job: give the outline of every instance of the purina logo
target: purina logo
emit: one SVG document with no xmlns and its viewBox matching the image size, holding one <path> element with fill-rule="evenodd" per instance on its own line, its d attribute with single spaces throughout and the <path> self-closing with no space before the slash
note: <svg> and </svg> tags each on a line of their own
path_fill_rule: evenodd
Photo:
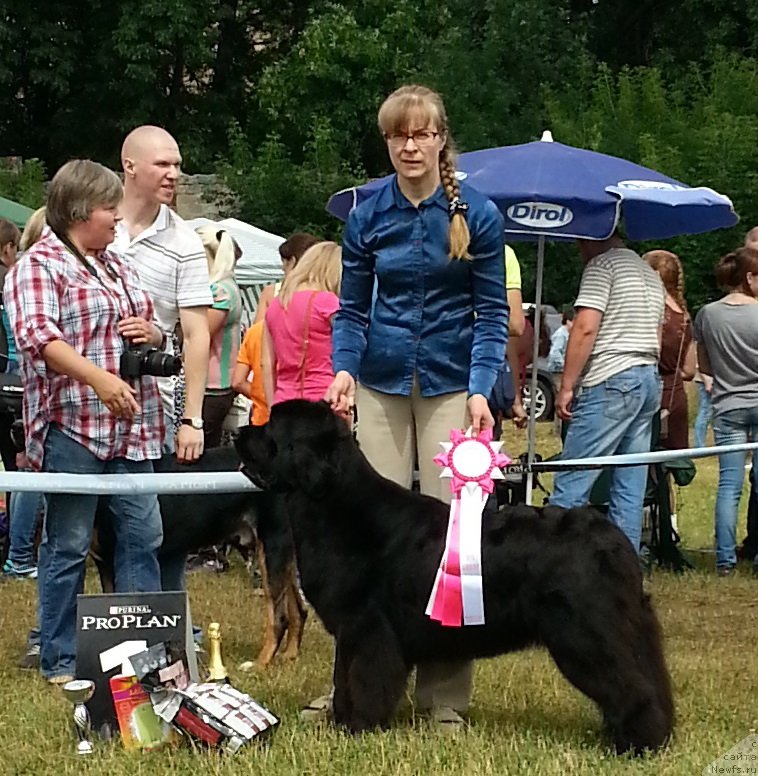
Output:
<svg viewBox="0 0 758 776">
<path fill-rule="evenodd" d="M 137 629 L 152 628 L 175 628 L 182 619 L 181 615 L 175 614 L 153 614 L 151 607 L 147 605 L 127 605 L 125 606 L 109 606 L 109 616 L 94 616 L 90 615 L 81 617 L 81 630 L 86 631 L 91 629 L 98 630 Z"/>
<path fill-rule="evenodd" d="M 567 207 L 551 203 L 537 202 L 524 202 L 511 205 L 507 211 L 507 216 L 515 223 L 537 229 L 567 226 L 573 219 L 573 211 Z"/>
</svg>

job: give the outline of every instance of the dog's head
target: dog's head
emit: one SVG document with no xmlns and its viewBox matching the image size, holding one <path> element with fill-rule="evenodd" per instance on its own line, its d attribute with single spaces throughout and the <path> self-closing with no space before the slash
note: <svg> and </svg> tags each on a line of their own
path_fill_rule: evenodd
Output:
<svg viewBox="0 0 758 776">
<path fill-rule="evenodd" d="M 300 491 L 316 496 L 323 494 L 338 475 L 340 454 L 346 445 L 354 445 L 350 429 L 343 419 L 334 414 L 326 402 L 314 402 L 297 399 L 280 403 L 274 406 L 268 423 L 263 426 L 242 428 L 234 442 L 243 464 L 242 472 L 260 488 L 282 492 Z"/>
</svg>

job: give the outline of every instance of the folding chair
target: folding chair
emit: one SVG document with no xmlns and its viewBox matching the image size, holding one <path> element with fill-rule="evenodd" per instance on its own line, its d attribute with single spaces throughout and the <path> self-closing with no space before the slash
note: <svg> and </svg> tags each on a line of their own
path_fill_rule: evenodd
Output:
<svg viewBox="0 0 758 776">
<path fill-rule="evenodd" d="M 695 567 L 680 549 L 680 538 L 671 521 L 671 495 L 672 479 L 681 486 L 689 485 L 697 471 L 694 463 L 690 458 L 649 465 L 645 496 L 643 503 L 644 513 L 642 537 L 642 546 L 647 547 L 651 558 L 660 567 L 680 572 Z M 610 471 L 603 470 L 594 485 L 590 495 L 590 505 L 601 511 L 607 512 L 610 493 Z M 664 450 L 659 441 L 660 425 L 658 416 L 655 417 L 651 437 L 651 451 Z"/>
</svg>

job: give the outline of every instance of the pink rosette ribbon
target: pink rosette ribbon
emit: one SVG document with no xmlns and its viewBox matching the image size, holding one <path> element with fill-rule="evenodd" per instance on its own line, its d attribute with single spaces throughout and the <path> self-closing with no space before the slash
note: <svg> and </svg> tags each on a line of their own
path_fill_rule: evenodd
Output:
<svg viewBox="0 0 758 776">
<path fill-rule="evenodd" d="M 504 478 L 501 469 L 512 460 L 501 452 L 502 442 L 493 442 L 491 430 L 484 431 L 475 437 L 470 428 L 466 433 L 456 430 L 451 431 L 450 442 L 441 443 L 443 450 L 433 460 L 443 468 L 440 478 L 451 477 L 452 498 L 445 546 L 426 610 L 426 615 L 446 627 L 485 624 L 484 611 L 481 554 L 481 530 L 482 514 L 488 495 L 494 491 L 494 480 Z"/>
</svg>

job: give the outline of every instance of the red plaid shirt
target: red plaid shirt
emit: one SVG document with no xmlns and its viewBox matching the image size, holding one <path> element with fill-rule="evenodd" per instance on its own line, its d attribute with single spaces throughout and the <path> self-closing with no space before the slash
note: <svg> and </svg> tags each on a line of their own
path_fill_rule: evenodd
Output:
<svg viewBox="0 0 758 776">
<path fill-rule="evenodd" d="M 158 459 L 161 455 L 164 426 L 163 412 L 156 377 L 144 377 L 128 381 L 135 389 L 140 411 L 132 420 L 118 418 L 109 411 L 90 386 L 48 368 L 42 356 L 44 347 L 55 340 L 65 341 L 78 353 L 108 372 L 119 375 L 119 362 L 126 343 L 116 329 L 119 320 L 134 315 L 153 320 L 153 303 L 141 286 L 136 273 L 116 254 L 105 251 L 99 257 L 119 279 L 114 280 L 93 259 L 90 264 L 97 273 L 95 278 L 54 234 L 50 233 L 31 248 L 14 267 L 6 279 L 4 299 L 20 356 L 24 386 L 24 416 L 27 456 L 33 468 L 41 470 L 48 425 L 57 423 L 65 433 L 102 460 L 125 458 L 133 460 Z M 125 287 L 134 306 L 132 311 Z"/>
</svg>

